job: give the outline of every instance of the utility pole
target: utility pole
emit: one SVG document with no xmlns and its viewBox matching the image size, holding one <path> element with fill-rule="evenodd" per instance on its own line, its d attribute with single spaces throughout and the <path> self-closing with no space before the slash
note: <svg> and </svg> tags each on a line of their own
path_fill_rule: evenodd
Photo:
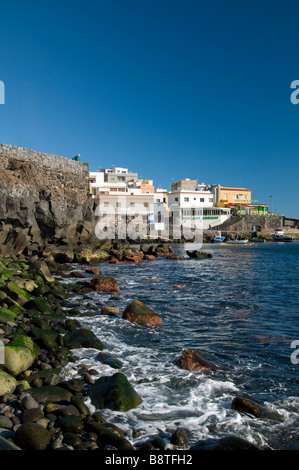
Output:
<svg viewBox="0 0 299 470">
<path fill-rule="evenodd" d="M 272 214 L 272 197 L 274 196 L 270 195 L 269 198 L 270 196 L 270 206 L 271 210 L 270 208 L 270 214 Z"/>
</svg>

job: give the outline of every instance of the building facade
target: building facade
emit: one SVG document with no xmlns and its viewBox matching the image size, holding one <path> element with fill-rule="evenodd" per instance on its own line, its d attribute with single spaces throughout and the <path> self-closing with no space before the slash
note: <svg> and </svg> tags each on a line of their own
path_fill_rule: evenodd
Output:
<svg viewBox="0 0 299 470">
<path fill-rule="evenodd" d="M 217 207 L 215 204 L 215 194 L 204 185 L 200 185 L 197 190 L 193 191 L 184 190 L 174 191 L 168 194 L 168 209 L 169 207 L 171 221 L 174 226 L 183 226 L 196 227 L 200 229 L 205 230 L 221 224 L 230 217 L 230 209 L 225 207 Z"/>
</svg>

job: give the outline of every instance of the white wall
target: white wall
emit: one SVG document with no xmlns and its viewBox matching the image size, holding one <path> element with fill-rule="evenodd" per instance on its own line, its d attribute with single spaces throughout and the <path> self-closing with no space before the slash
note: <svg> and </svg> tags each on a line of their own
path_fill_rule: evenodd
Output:
<svg viewBox="0 0 299 470">
<path fill-rule="evenodd" d="M 181 208 L 193 208 L 214 207 L 214 194 L 210 192 L 198 191 L 182 191 L 178 192 L 168 193 L 168 206 L 175 205 L 180 205 Z M 189 198 L 189 201 L 185 201 L 185 198 Z M 201 199 L 205 199 L 202 202 Z M 178 201 L 175 200 L 177 197 Z M 209 200 L 212 199 L 212 201 Z"/>
</svg>

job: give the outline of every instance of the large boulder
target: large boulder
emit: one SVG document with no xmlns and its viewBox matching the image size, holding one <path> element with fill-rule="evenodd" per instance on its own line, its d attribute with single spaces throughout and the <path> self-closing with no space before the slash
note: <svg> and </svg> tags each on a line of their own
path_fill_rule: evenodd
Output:
<svg viewBox="0 0 299 470">
<path fill-rule="evenodd" d="M 212 258 L 212 254 L 208 253 L 204 251 L 196 250 L 191 251 L 187 250 L 186 252 L 189 257 L 191 258 L 204 259 L 208 258 Z"/>
<path fill-rule="evenodd" d="M 108 277 L 100 276 L 95 278 L 90 282 L 90 286 L 95 290 L 98 292 L 117 292 L 120 290 L 117 282 L 114 278 L 110 277 Z"/>
<path fill-rule="evenodd" d="M 251 450 L 255 451 L 260 449 L 250 442 L 244 439 L 237 436 L 228 436 L 223 438 L 217 439 L 213 439 L 201 440 L 194 444 L 190 449 L 191 451 L 196 450 L 210 450 L 214 451 L 229 450 L 234 450 L 238 451 L 242 450 Z"/>
<path fill-rule="evenodd" d="M 33 423 L 28 422 L 21 425 L 17 430 L 15 434 L 15 443 L 23 449 L 28 450 L 45 450 L 49 444 L 51 436 L 49 431 L 45 428 L 39 424 Z"/>
<path fill-rule="evenodd" d="M 91 331 L 85 328 L 79 328 L 74 330 L 67 333 L 64 337 L 64 343 L 65 347 L 69 349 L 84 348 L 94 348 L 99 350 L 103 350 L 104 346 L 98 337 Z"/>
<path fill-rule="evenodd" d="M 15 321 L 16 314 L 12 311 L 9 309 L 2 307 L 0 307 L 0 323 L 4 324 L 9 323 L 13 323 L 13 324 L 17 323 Z"/>
<path fill-rule="evenodd" d="M 89 393 L 92 403 L 95 407 L 100 409 L 107 408 L 116 411 L 127 411 L 138 406 L 143 401 L 139 395 L 133 388 L 125 376 L 121 373 L 117 373 L 110 377 L 106 376 L 99 378 L 91 387 Z"/>
<path fill-rule="evenodd" d="M 4 368 L 10 375 L 16 376 L 28 369 L 33 363 L 37 357 L 37 348 L 30 337 L 22 336 L 5 346 L 4 355 L 5 359 Z"/>
<path fill-rule="evenodd" d="M 51 263 L 49 264 L 57 263 L 62 264 L 67 263 L 71 263 L 74 261 L 75 255 L 73 249 L 67 245 L 68 246 L 61 246 L 57 247 L 49 246 L 44 248 L 42 256 L 45 258 L 46 263 Z"/>
<path fill-rule="evenodd" d="M 153 327 L 162 325 L 162 320 L 160 316 L 150 308 L 140 301 L 136 300 L 129 304 L 126 308 L 123 314 L 124 319 L 141 326 Z"/>
<path fill-rule="evenodd" d="M 7 284 L 6 289 L 9 296 L 14 300 L 21 306 L 22 306 L 26 303 L 31 299 L 31 295 L 24 289 L 20 288 L 15 282 L 12 281 Z"/>
<path fill-rule="evenodd" d="M 217 366 L 213 363 L 203 358 L 200 354 L 190 348 L 189 350 L 186 350 L 176 362 L 177 366 L 183 369 L 191 371 L 213 371 L 217 370 Z"/>
<path fill-rule="evenodd" d="M 17 382 L 15 378 L 11 375 L 4 371 L 0 369 L 0 396 L 4 395 L 6 393 L 13 393 L 17 385 Z"/>
<path fill-rule="evenodd" d="M 55 331 L 48 328 L 44 328 L 32 327 L 30 331 L 30 332 L 34 338 L 35 343 L 42 348 L 43 348 L 49 351 L 53 351 L 58 349 L 59 348 L 59 344 L 58 344 L 60 337 L 59 333 Z"/>
<path fill-rule="evenodd" d="M 104 446 L 112 446 L 116 449 L 122 451 L 130 451 L 134 449 L 131 443 L 123 436 L 118 434 L 118 433 L 115 429 L 107 427 L 107 425 L 96 422 L 90 422 L 88 425 L 92 432 L 97 435 L 97 442 L 101 449 L 106 447 Z"/>
<path fill-rule="evenodd" d="M 72 396 L 72 392 L 64 388 L 58 386 L 48 385 L 49 386 L 34 387 L 26 391 L 39 403 L 54 403 L 62 401 L 70 401 Z"/>
<path fill-rule="evenodd" d="M 238 396 L 233 399 L 231 406 L 240 413 L 245 414 L 256 417 L 256 418 L 274 421 L 283 421 L 284 419 L 280 414 L 270 409 L 263 404 L 259 403 L 251 398 L 242 396 Z"/>
<path fill-rule="evenodd" d="M 98 355 L 98 360 L 102 363 L 111 367 L 115 369 L 121 369 L 123 365 L 121 361 L 112 355 L 107 353 L 100 352 Z"/>
<path fill-rule="evenodd" d="M 40 275 L 46 282 L 54 282 L 54 278 L 51 273 L 47 264 L 44 260 L 34 260 L 30 265 L 30 272 L 33 273 Z"/>
<path fill-rule="evenodd" d="M 95 264 L 99 262 L 103 261 L 109 258 L 109 254 L 104 250 L 92 250 L 91 248 L 85 247 L 75 252 L 75 258 L 77 262 L 84 264 Z"/>
<path fill-rule="evenodd" d="M 44 314 L 48 314 L 53 315 L 54 313 L 54 311 L 48 303 L 42 298 L 34 298 L 24 304 L 24 308 L 27 310 L 33 309 L 38 311 Z"/>
</svg>

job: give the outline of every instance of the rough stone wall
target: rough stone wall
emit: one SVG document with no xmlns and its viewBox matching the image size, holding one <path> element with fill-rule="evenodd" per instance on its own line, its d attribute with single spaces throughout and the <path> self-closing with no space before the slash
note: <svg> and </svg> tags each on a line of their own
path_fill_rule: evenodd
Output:
<svg viewBox="0 0 299 470">
<path fill-rule="evenodd" d="M 72 160 L 65 157 L 52 154 L 44 153 L 29 149 L 4 144 L 0 144 L 0 155 L 3 157 L 13 157 L 14 159 L 29 160 L 33 162 L 37 163 L 58 169 L 63 171 L 67 171 L 85 177 L 89 177 L 89 164 L 80 162 Z"/>
<path fill-rule="evenodd" d="M 279 228 L 283 226 L 283 222 L 284 216 L 268 215 L 246 215 L 239 221 L 235 224 L 230 225 L 226 230 L 228 231 L 252 231 L 252 227 L 255 227 L 255 230 L 260 231 L 265 231 L 270 230 L 275 228 Z"/>
<path fill-rule="evenodd" d="M 0 145 L 0 170 L 1 174 L 0 197 L 0 254 L 9 254 L 20 253 L 29 245 L 34 244 L 40 246 L 46 243 L 66 244 L 87 242 L 94 237 L 94 202 L 89 195 L 89 165 L 85 164 L 62 157 L 6 145 Z"/>
<path fill-rule="evenodd" d="M 45 190 L 48 188 L 53 194 L 59 195 L 62 197 L 69 197 L 71 192 L 73 192 L 73 197 L 79 201 L 87 200 L 86 199 L 89 193 L 89 171 L 88 174 L 75 172 L 63 168 L 62 165 L 59 167 L 45 163 L 36 162 L 32 159 L 28 159 L 20 157 L 4 155 L 0 153 L 0 168 L 2 179 L 20 180 L 21 176 L 25 179 L 27 184 L 33 187 L 38 179 L 41 186 L 42 183 Z"/>
</svg>

